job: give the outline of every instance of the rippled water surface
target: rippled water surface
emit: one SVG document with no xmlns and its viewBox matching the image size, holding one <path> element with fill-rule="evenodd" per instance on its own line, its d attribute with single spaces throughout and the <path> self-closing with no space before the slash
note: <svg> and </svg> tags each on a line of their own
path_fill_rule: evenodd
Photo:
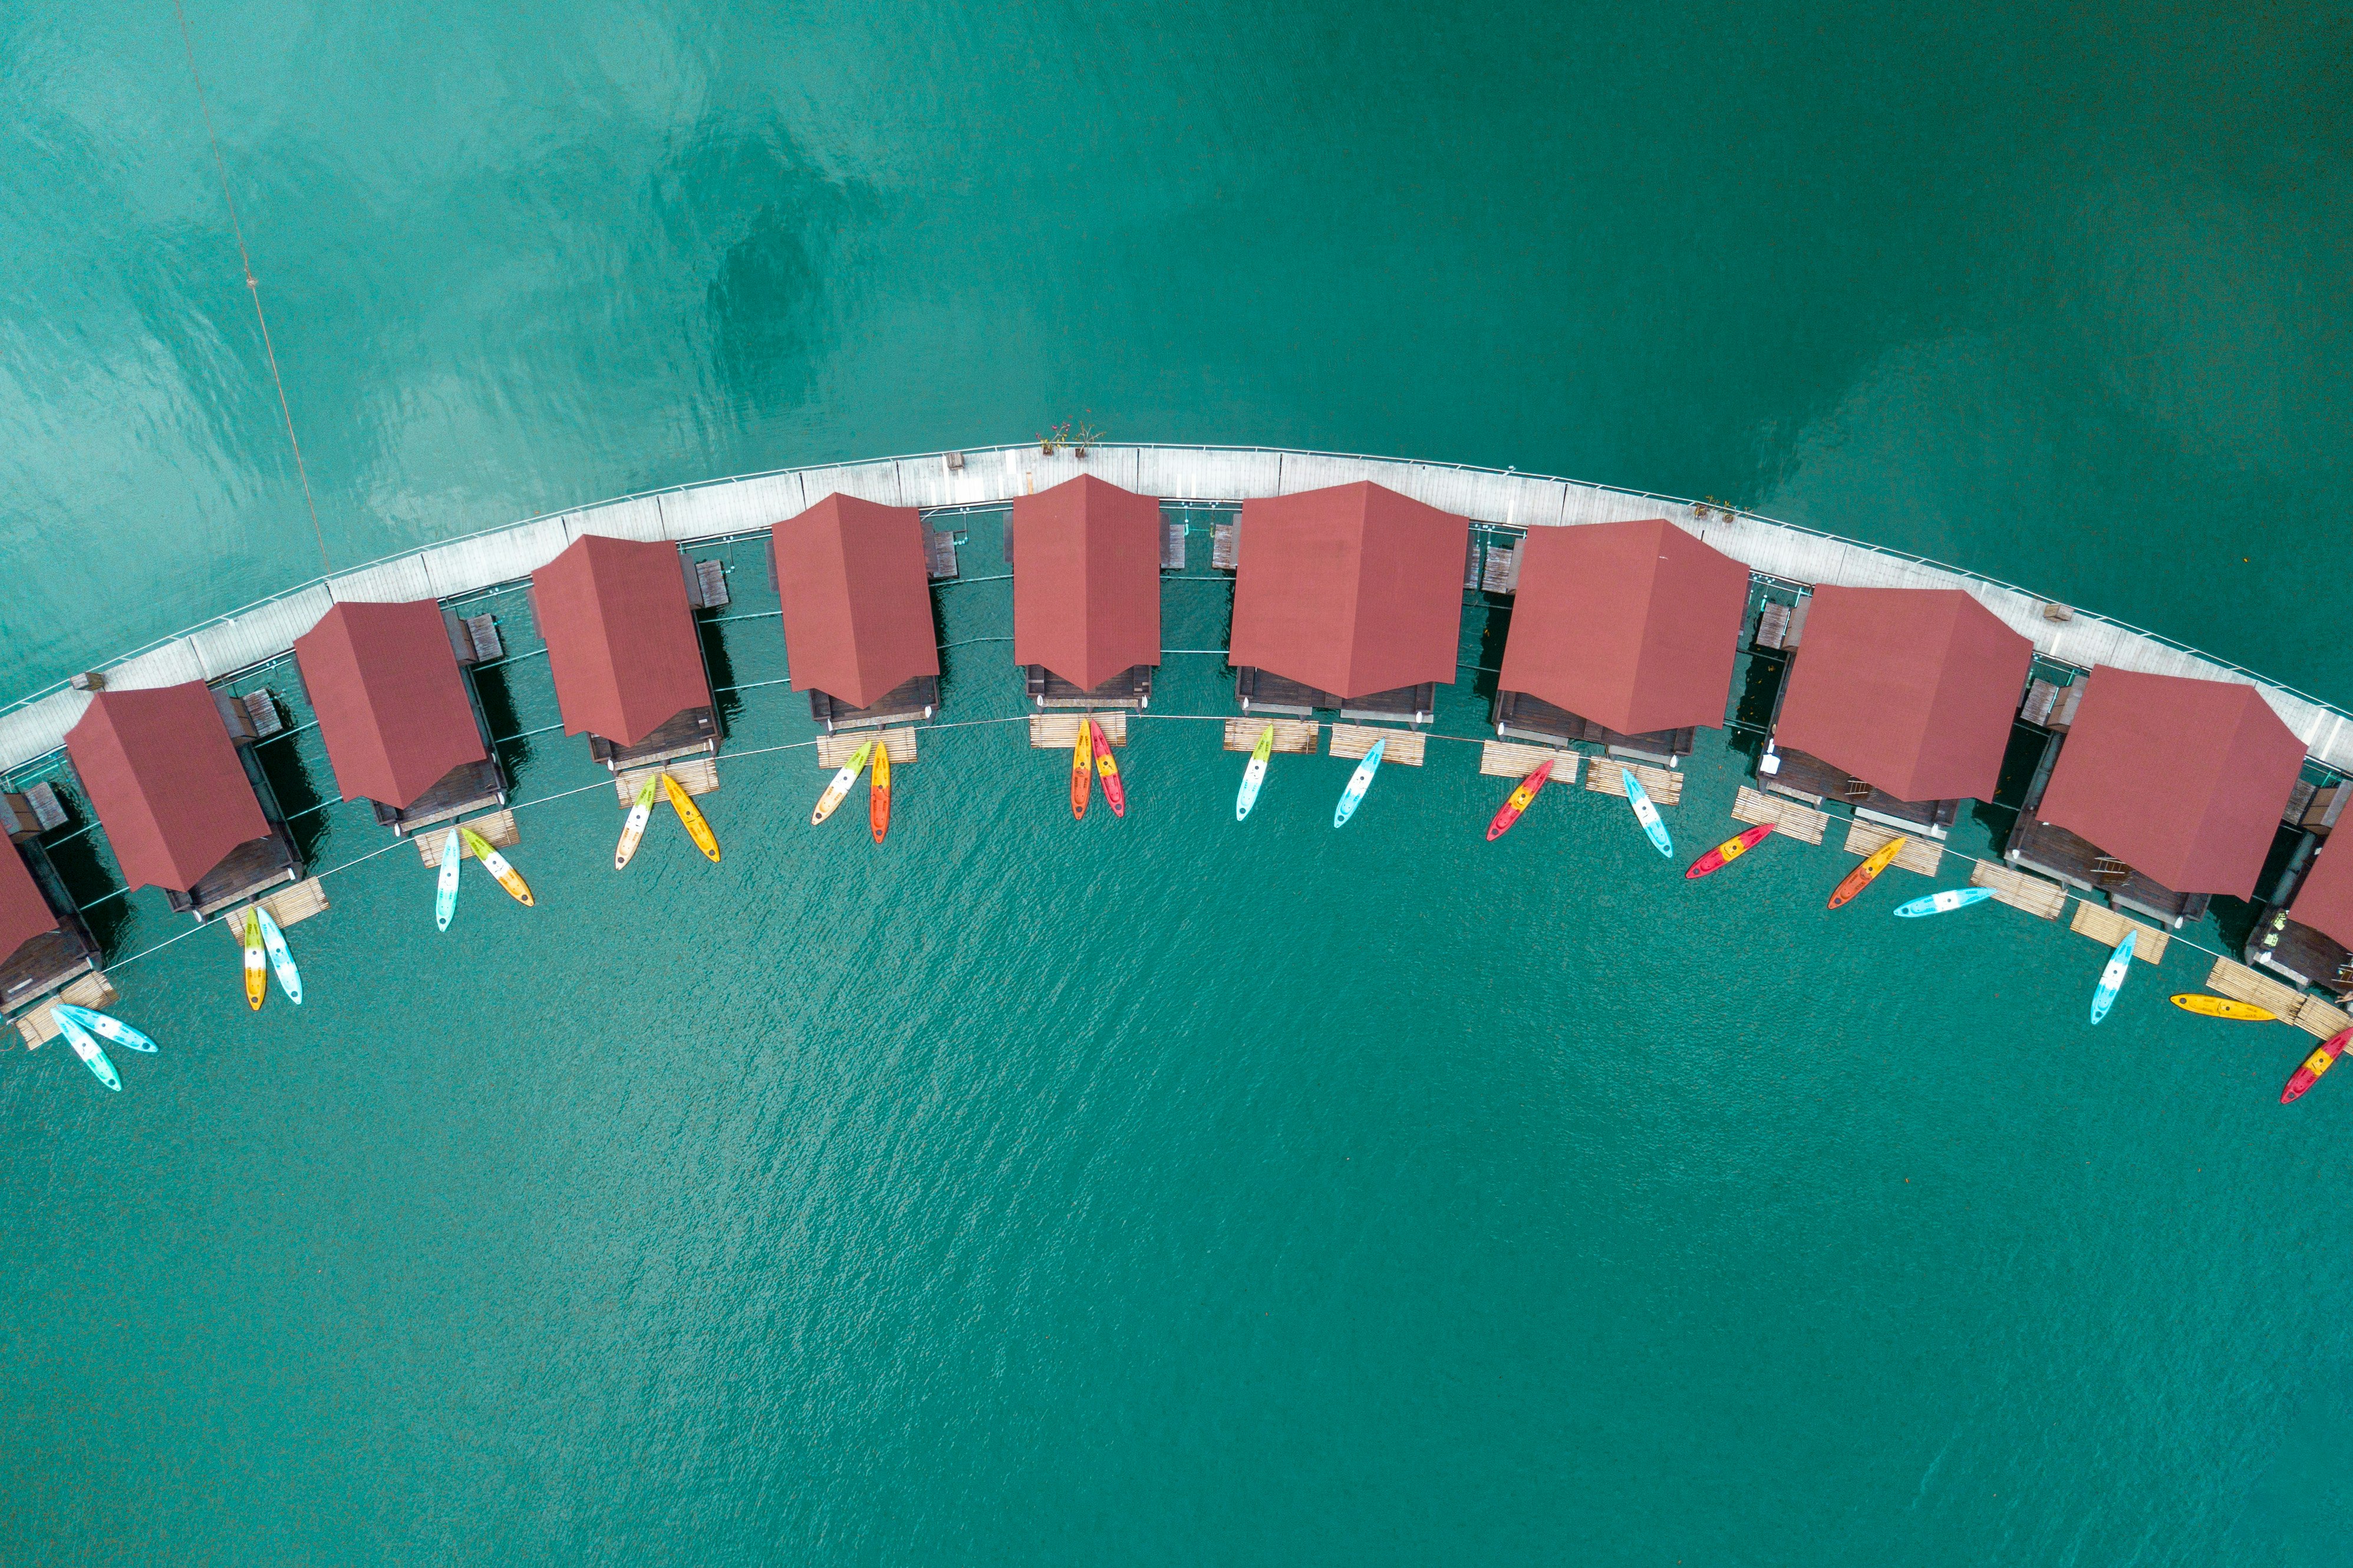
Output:
<svg viewBox="0 0 2353 1568">
<path fill-rule="evenodd" d="M 1130 816 L 1069 821 L 1060 760 L 1023 743 L 1002 581 L 940 590 L 947 696 L 880 853 L 852 820 L 805 826 L 820 774 L 772 617 L 709 628 L 731 728 L 712 868 L 664 821 L 626 876 L 608 867 L 619 808 L 555 713 L 523 601 L 490 598 L 519 658 L 486 683 L 518 779 L 533 911 L 475 879 L 447 937 L 430 926 L 430 872 L 334 793 L 311 731 L 269 749 L 334 907 L 294 930 L 310 999 L 245 1015 L 230 942 L 138 894 L 95 907 L 132 1016 L 165 1043 L 106 1096 L 60 1048 L 13 1056 L 1 1074 L 2 1556 L 22 1562 L 1436 1562 L 2336 1563 L 2352 1524 L 2333 1463 L 2353 1436 L 2341 1096 L 2274 1103 L 2305 1037 L 2180 1016 L 2232 907 L 2144 966 L 2096 1036 L 2081 1022 L 2099 951 L 2007 908 L 1897 923 L 1891 891 L 1824 913 L 1843 856 L 1781 842 L 1696 888 L 1644 846 L 1618 800 L 1559 790 L 1495 847 L 1474 744 L 1502 620 L 1476 603 L 1426 767 L 1389 767 L 1344 834 L 1328 826 L 1347 763 L 1288 757 L 1238 828 L 1219 658 L 1176 653 L 1129 748 Z M 0 674 L 13 694 L 335 565 L 627 489 L 807 461 L 1019 438 L 1067 418 L 1140 439 L 1283 443 L 1477 461 L 1728 500 L 1978 568 L 2178 637 L 2343 703 L 2353 698 L 2339 574 L 2348 519 L 2347 12 L 1833 7 L 867 7 L 289 5 L 187 0 L 187 25 L 318 510 L 305 506 L 172 9 L 17 6 L 0 23 Z M 1723 835 L 1744 755 L 1705 738 L 1671 825 L 1687 853 Z M 1168 584 L 1169 647 L 1220 645 L 1225 586 Z M 996 514 L 971 517 L 966 576 L 1002 573 Z M 734 547 L 739 612 L 774 607 L 757 551 Z M 101 842 L 58 847 L 85 897 L 107 890 Z M 1984 811 L 1956 834 L 1976 854 L 2005 823 Z"/>
</svg>

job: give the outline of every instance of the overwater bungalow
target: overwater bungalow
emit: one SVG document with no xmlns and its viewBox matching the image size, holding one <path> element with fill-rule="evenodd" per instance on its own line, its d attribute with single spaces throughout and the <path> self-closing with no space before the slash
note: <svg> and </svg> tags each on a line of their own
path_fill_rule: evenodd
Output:
<svg viewBox="0 0 2353 1568">
<path fill-rule="evenodd" d="M 505 805 L 509 784 L 492 752 L 491 737 L 466 667 L 477 662 L 474 640 L 455 616 L 430 601 L 398 604 L 340 603 L 294 644 L 299 667 L 343 800 L 369 800 L 376 821 L 400 834 Z"/>
<path fill-rule="evenodd" d="M 1757 770 L 1768 789 L 1811 802 L 1843 801 L 1860 816 L 1905 832 L 1946 837 L 1962 799 L 1992 797 L 2032 661 L 2033 646 L 1967 593 L 1956 590 L 1825 586 L 1813 592 L 1799 637 L 1786 646 L 1790 661 L 1771 734 Z"/>
<path fill-rule="evenodd" d="M 84 975 L 97 972 L 99 948 L 37 842 L 0 846 L 0 1015 L 12 1018 Z"/>
<path fill-rule="evenodd" d="M 921 512 L 835 494 L 771 529 L 771 561 L 780 597 L 792 689 L 808 693 L 812 718 L 829 731 L 927 719 L 937 710 L 940 665 Z"/>
<path fill-rule="evenodd" d="M 545 642 L 565 733 L 586 735 L 593 759 L 615 772 L 657 766 L 697 756 L 716 757 L 723 736 L 686 586 L 684 563 L 673 545 L 591 535 L 578 539 L 533 575 L 530 593 L 535 617 Z"/>
<path fill-rule="evenodd" d="M 207 921 L 248 904 L 270 889 L 301 881 L 305 869 L 268 782 L 251 751 L 253 731 L 243 706 L 199 680 L 161 689 L 99 691 L 66 738 L 67 752 L 129 886 L 162 888 L 174 910 Z"/>
<path fill-rule="evenodd" d="M 1723 726 L 1749 589 L 1748 568 L 1663 519 L 1532 530 L 1519 547 L 1512 617 L 1491 718 L 1498 735 L 1551 742 L 1582 742 L 1604 745 L 1610 754 L 1673 766 L 1693 750 L 1695 728 Z"/>
<path fill-rule="evenodd" d="M 1229 661 L 1236 669 L 1236 700 L 1245 712 L 1311 714 L 1317 709 L 1336 709 L 1342 717 L 1422 724 L 1433 717 L 1436 686 L 1454 680 L 1461 632 L 1462 583 L 1469 549 L 1469 521 L 1367 481 L 1244 502 L 1234 536 L 1237 576 Z"/>
<path fill-rule="evenodd" d="M 2353 994 L 2353 847 L 2335 855 L 2324 840 L 2306 861 L 2248 937 L 2244 955 L 2249 963 L 2276 971 L 2295 984 L 2321 986 L 2341 997 Z"/>
<path fill-rule="evenodd" d="M 1014 658 L 1024 678 L 1026 694 L 1039 708 L 1107 706 L 1148 708 L 1154 672 L 1160 659 L 1160 574 L 1165 541 L 1157 501 L 1089 475 L 1014 500 L 1010 522 L 1014 600 Z"/>
<path fill-rule="evenodd" d="M 2031 793 L 2004 851 L 2009 862 L 2108 896 L 2111 902 L 2178 925 L 2202 915 L 2212 894 L 2251 898 L 2304 763 L 2304 745 L 2251 685 L 2149 674 L 2100 666 L 2087 679 L 2069 726 L 2052 739 L 2057 752 L 2041 791 Z"/>
</svg>

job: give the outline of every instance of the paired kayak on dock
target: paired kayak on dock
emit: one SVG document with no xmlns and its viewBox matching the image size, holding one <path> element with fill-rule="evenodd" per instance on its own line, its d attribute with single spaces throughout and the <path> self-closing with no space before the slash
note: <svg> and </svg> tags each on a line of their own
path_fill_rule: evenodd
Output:
<svg viewBox="0 0 2353 1568">
<path fill-rule="evenodd" d="M 1362 802 L 1379 767 L 1385 754 L 1386 736 L 1376 741 L 1353 773 L 1335 807 L 1332 826 L 1336 829 L 1345 825 Z"/>
<path fill-rule="evenodd" d="M 2116 947 L 2102 972 L 2091 1004 L 2090 1021 L 2095 1026 L 2107 1016 L 2126 978 L 2135 950 L 2137 931 L 2127 931 L 2123 939 Z"/>
<path fill-rule="evenodd" d="M 1486 836 L 1488 842 L 1495 841 L 1513 826 L 1548 782 L 1555 765 L 1555 759 L 1547 758 L 1524 778 L 1492 818 Z"/>
<path fill-rule="evenodd" d="M 1712 848 L 1696 859 L 1685 872 L 1686 879 L 1696 879 L 1713 874 L 1755 847 L 1774 832 L 1774 824 L 1764 824 L 1754 826 Z"/>
<path fill-rule="evenodd" d="M 1837 885 L 1827 904 L 1828 909 L 1836 910 L 1852 900 L 1890 865 L 1908 842 L 1908 837 L 1899 836 L 1872 854 Z"/>
<path fill-rule="evenodd" d="M 1985 901 L 1992 897 L 1991 889 L 1983 888 L 1965 888 L 1942 890 L 1907 901 L 1893 910 L 1895 916 L 1905 918 L 1917 918 L 1950 912 Z"/>
</svg>

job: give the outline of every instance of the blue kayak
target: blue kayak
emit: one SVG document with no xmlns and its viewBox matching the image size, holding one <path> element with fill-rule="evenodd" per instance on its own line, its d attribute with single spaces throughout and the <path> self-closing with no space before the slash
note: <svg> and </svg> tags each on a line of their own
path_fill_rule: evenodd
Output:
<svg viewBox="0 0 2353 1568">
<path fill-rule="evenodd" d="M 119 1092 L 122 1086 L 111 1062 L 91 1035 L 71 1017 L 53 1015 L 71 1047 L 91 1072 L 110 1089 Z"/>
<path fill-rule="evenodd" d="M 62 1019 L 70 1019 L 99 1037 L 137 1051 L 153 1054 L 157 1048 L 154 1043 L 142 1032 L 111 1016 L 75 1005 L 57 1004 L 52 1010 Z"/>
<path fill-rule="evenodd" d="M 1385 755 L 1386 737 L 1376 741 L 1353 773 L 1335 808 L 1333 826 L 1336 829 L 1348 822 L 1364 797 Z"/>
<path fill-rule="evenodd" d="M 1982 888 L 1967 888 L 1943 890 L 1903 903 L 1893 911 L 1898 917 L 1915 918 L 1949 912 L 1978 903 L 1992 897 L 1992 889 Z"/>
<path fill-rule="evenodd" d="M 438 929 L 446 932 L 452 921 L 459 895 L 461 847 L 459 835 L 453 827 L 448 834 L 439 861 L 435 910 Z"/>
<path fill-rule="evenodd" d="M 2137 931 L 2128 931 L 2114 950 L 2101 974 L 2091 1005 L 2090 1021 L 2094 1026 L 2103 1020 L 2112 1006 L 2126 979 L 2134 952 Z"/>
<path fill-rule="evenodd" d="M 302 986 L 299 971 L 279 926 L 266 907 L 256 905 L 255 910 L 258 916 L 266 952 L 279 983 L 291 1003 L 300 1006 L 302 1000 Z"/>
<path fill-rule="evenodd" d="M 1635 816 L 1651 843 L 1662 856 L 1672 857 L 1673 850 L 1671 839 L 1655 806 L 1637 777 L 1628 769 L 1621 768 L 1621 777 Z"/>
</svg>

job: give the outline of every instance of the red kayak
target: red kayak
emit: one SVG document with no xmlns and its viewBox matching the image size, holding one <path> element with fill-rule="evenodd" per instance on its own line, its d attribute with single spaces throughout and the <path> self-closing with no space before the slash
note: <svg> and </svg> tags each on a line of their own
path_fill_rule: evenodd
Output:
<svg viewBox="0 0 2353 1568">
<path fill-rule="evenodd" d="M 1554 766 L 1554 759 L 1547 758 L 1523 780 L 1495 814 L 1487 831 L 1487 839 L 1492 842 L 1499 837 L 1511 827 L 1548 782 Z"/>
<path fill-rule="evenodd" d="M 2281 1098 L 2282 1104 L 2292 1102 L 2307 1091 L 2321 1076 L 2329 1070 L 2349 1042 L 2353 1042 L 2353 1028 L 2349 1028 L 2331 1037 L 2316 1049 L 2286 1084 Z"/>
<path fill-rule="evenodd" d="M 1686 872 L 1686 879 L 1695 879 L 1711 874 L 1737 858 L 1760 843 L 1775 830 L 1772 824 L 1756 826 L 1711 849 L 1693 863 Z"/>
</svg>

